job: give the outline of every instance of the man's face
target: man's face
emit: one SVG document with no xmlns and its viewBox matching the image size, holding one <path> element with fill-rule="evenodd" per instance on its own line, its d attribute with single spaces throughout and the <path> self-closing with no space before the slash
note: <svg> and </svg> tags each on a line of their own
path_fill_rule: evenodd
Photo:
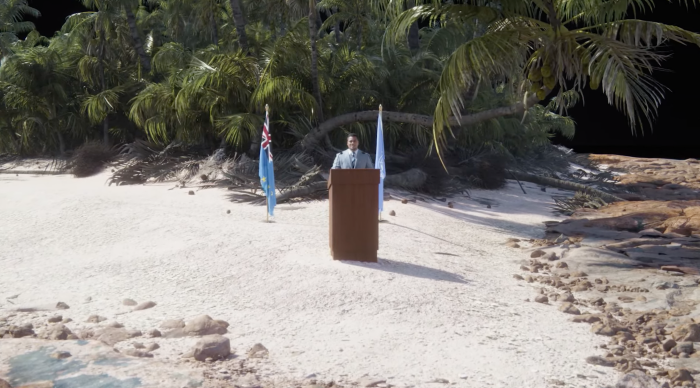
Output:
<svg viewBox="0 0 700 388">
<path fill-rule="evenodd" d="M 352 150 L 350 151 L 355 151 L 358 149 L 359 143 L 358 139 L 356 137 L 352 136 L 351 136 L 347 138 L 347 143 L 348 149 Z"/>
</svg>

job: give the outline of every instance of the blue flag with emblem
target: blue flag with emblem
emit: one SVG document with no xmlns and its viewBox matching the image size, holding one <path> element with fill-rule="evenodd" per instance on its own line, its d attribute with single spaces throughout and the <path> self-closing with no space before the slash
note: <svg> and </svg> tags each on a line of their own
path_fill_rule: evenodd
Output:
<svg viewBox="0 0 700 388">
<path fill-rule="evenodd" d="M 383 201 L 384 195 L 383 191 L 384 179 L 386 177 L 385 158 L 384 148 L 383 131 L 383 127 L 381 113 L 381 106 L 378 118 L 377 131 L 376 151 L 375 164 L 375 169 L 380 169 L 380 181 L 378 191 L 378 211 L 381 212 L 383 211 Z"/>
<path fill-rule="evenodd" d="M 267 208 L 269 216 L 274 216 L 274 209 L 276 202 L 274 177 L 273 162 L 273 157 L 271 151 L 271 136 L 269 130 L 269 114 L 267 111 L 263 128 L 262 139 L 260 152 L 259 175 L 261 183 L 261 186 L 267 198 Z"/>
</svg>

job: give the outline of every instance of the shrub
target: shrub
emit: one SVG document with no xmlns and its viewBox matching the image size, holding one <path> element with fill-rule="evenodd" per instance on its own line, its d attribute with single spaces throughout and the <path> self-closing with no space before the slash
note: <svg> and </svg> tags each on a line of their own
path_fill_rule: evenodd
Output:
<svg viewBox="0 0 700 388">
<path fill-rule="evenodd" d="M 98 142 L 89 142 L 86 143 L 76 150 L 69 162 L 69 166 L 72 173 L 75 177 L 87 177 L 95 174 L 101 171 L 108 163 L 112 161 L 115 156 L 115 152 L 110 147 Z"/>
</svg>

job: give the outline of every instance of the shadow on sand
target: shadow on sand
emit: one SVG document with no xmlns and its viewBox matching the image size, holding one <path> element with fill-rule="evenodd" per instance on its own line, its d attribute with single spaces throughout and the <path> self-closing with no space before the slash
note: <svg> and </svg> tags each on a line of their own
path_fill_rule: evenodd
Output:
<svg viewBox="0 0 700 388">
<path fill-rule="evenodd" d="M 392 273 L 420 278 L 464 284 L 470 283 L 459 275 L 442 270 L 415 264 L 406 263 L 387 259 L 378 258 L 378 263 L 372 263 L 349 261 L 340 261 L 341 263 L 375 270 L 379 270 Z"/>
</svg>

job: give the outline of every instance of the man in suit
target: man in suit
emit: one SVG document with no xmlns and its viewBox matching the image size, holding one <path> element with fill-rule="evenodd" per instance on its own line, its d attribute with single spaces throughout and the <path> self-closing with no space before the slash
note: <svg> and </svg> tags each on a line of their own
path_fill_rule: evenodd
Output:
<svg viewBox="0 0 700 388">
<path fill-rule="evenodd" d="M 347 150 L 337 154 L 333 164 L 332 169 L 375 169 L 374 164 L 371 159 L 371 156 L 367 153 L 358 149 L 359 145 L 359 141 L 356 134 L 350 133 L 347 138 L 347 144 L 348 148 Z"/>
</svg>

